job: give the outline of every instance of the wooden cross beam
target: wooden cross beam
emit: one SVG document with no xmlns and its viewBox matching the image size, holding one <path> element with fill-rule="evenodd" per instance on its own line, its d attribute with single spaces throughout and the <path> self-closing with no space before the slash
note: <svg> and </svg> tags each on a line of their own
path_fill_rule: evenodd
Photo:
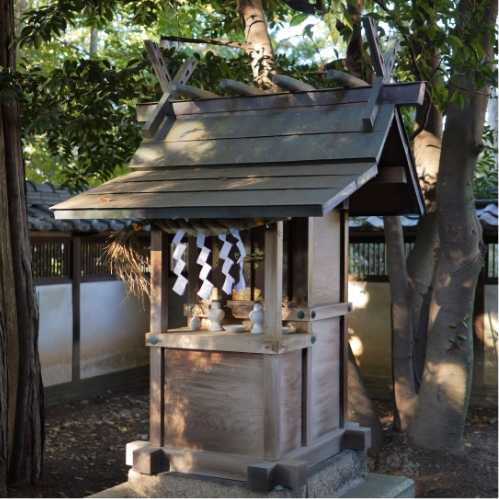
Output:
<svg viewBox="0 0 499 499">
<path fill-rule="evenodd" d="M 383 54 L 380 41 L 377 30 L 376 24 L 373 19 L 368 16 L 363 16 L 362 21 L 368 43 L 370 50 L 371 58 L 375 71 L 376 79 L 374 84 L 362 118 L 365 131 L 373 131 L 376 118 L 380 108 L 383 97 L 384 85 L 390 83 L 391 74 L 400 42 L 398 37 L 390 40 L 386 52 Z"/>
<path fill-rule="evenodd" d="M 172 91 L 172 85 L 185 85 L 199 62 L 195 57 L 185 61 L 173 79 L 171 77 L 159 48 L 158 44 L 150 40 L 144 40 L 144 44 L 149 56 L 163 92 L 163 96 L 142 129 L 143 134 L 145 138 L 153 138 L 163 120 L 166 116 L 170 107 L 170 100 L 178 98 L 178 95 Z"/>
</svg>

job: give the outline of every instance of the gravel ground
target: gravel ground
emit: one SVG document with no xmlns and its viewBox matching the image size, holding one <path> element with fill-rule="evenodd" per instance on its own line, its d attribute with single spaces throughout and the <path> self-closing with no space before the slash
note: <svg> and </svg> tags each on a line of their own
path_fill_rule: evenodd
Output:
<svg viewBox="0 0 499 499">
<path fill-rule="evenodd" d="M 83 497 L 126 481 L 128 468 L 124 463 L 126 442 L 148 438 L 149 398 L 147 389 L 133 389 L 107 391 L 95 397 L 73 403 L 49 408 L 46 413 L 46 439 L 43 481 L 34 486 L 9 489 L 9 497 Z M 387 435 L 387 443 L 383 451 L 375 459 L 369 458 L 369 472 L 405 476 L 415 480 L 417 497 L 498 497 L 497 409 L 471 408 L 466 421 L 465 451 L 462 456 L 442 455 L 418 451 L 410 447 L 404 434 L 397 435 L 390 430 L 393 413 L 391 402 L 378 401 L 377 407 Z"/>
</svg>

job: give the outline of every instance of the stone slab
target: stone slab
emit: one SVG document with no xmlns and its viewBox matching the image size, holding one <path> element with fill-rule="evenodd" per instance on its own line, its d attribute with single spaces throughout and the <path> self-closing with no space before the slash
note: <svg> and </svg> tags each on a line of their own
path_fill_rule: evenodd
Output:
<svg viewBox="0 0 499 499">
<path fill-rule="evenodd" d="M 88 497 L 103 498 L 136 498 L 141 497 L 132 492 L 127 481 L 124 483 L 120 484 L 113 487 L 92 495 Z"/>
<path fill-rule="evenodd" d="M 375 474 L 367 474 L 365 480 L 341 496 L 345 498 L 415 498 L 415 482 L 410 479 L 398 476 Z"/>
<path fill-rule="evenodd" d="M 365 451 L 358 451 L 346 450 L 308 470 L 306 485 L 293 489 L 278 485 L 267 493 L 248 489 L 245 482 L 224 479 L 198 475 L 173 472 L 164 472 L 153 475 L 145 475 L 130 469 L 128 482 L 91 496 L 94 497 L 188 497 L 192 498 L 207 497 L 287 498 L 324 497 L 339 497 L 345 491 L 358 484 L 359 480 L 364 477 L 367 464 Z"/>
</svg>

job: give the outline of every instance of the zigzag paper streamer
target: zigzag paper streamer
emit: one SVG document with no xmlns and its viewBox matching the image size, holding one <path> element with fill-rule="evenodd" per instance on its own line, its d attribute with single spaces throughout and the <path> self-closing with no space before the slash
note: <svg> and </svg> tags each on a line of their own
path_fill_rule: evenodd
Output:
<svg viewBox="0 0 499 499">
<path fill-rule="evenodd" d="M 173 239 L 173 242 L 176 246 L 175 250 L 173 254 L 173 258 L 176 262 L 173 272 L 177 277 L 176 281 L 172 289 L 175 293 L 179 295 L 183 295 L 188 284 L 188 280 L 181 274 L 186 264 L 182 258 L 184 253 L 186 249 L 186 245 L 181 243 L 181 241 L 186 232 L 180 228 Z"/>
<path fill-rule="evenodd" d="M 199 277 L 203 282 L 201 288 L 197 293 L 202 299 L 207 300 L 210 298 L 212 290 L 214 286 L 207 278 L 208 275 L 212 268 L 207 262 L 211 250 L 204 245 L 205 241 L 205 235 L 201 233 L 197 233 L 196 245 L 200 250 L 199 257 L 198 255 L 197 263 L 202 266 Z"/>
<path fill-rule="evenodd" d="M 229 273 L 234 261 L 228 256 L 233 246 L 231 243 L 226 240 L 226 235 L 218 235 L 219 239 L 224 242 L 220 252 L 220 259 L 224 259 L 224 263 L 221 271 L 224 276 L 225 274 L 225 280 L 222 289 L 226 294 L 231 295 L 232 290 L 235 280 Z"/>
<path fill-rule="evenodd" d="M 230 231 L 233 237 L 235 237 L 238 241 L 236 244 L 240 252 L 240 257 L 237 262 L 240 267 L 240 271 L 239 282 L 235 286 L 236 293 L 245 289 L 246 286 L 243 272 L 244 266 L 244 259 L 247 254 L 245 248 L 238 230 L 231 228 Z"/>
</svg>

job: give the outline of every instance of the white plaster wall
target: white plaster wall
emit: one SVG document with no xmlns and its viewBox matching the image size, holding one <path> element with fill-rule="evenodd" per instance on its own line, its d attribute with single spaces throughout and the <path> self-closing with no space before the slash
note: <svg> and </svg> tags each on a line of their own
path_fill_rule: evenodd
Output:
<svg viewBox="0 0 499 499">
<path fill-rule="evenodd" d="M 119 371 L 148 364 L 149 360 L 149 351 L 145 344 L 144 334 L 149 330 L 149 304 L 146 299 L 143 308 L 135 296 L 127 297 L 125 284 L 120 281 L 101 281 L 81 283 L 81 348 L 80 367 L 82 379 Z"/>
<path fill-rule="evenodd" d="M 484 296 L 484 309 L 485 313 L 484 320 L 484 383 L 487 385 L 498 385 L 498 285 L 485 285 Z"/>
<path fill-rule="evenodd" d="M 391 333 L 390 304 L 391 300 L 389 283 L 367 282 L 350 280 L 348 291 L 348 300 L 353 303 L 353 311 L 348 317 L 349 341 L 363 376 L 391 378 Z"/>
<path fill-rule="evenodd" d="M 39 306 L 39 347 L 42 377 L 44 386 L 49 386 L 71 381 L 72 375 L 72 344 L 73 328 L 72 305 L 72 284 L 55 284 L 36 287 L 36 293 Z"/>
</svg>

